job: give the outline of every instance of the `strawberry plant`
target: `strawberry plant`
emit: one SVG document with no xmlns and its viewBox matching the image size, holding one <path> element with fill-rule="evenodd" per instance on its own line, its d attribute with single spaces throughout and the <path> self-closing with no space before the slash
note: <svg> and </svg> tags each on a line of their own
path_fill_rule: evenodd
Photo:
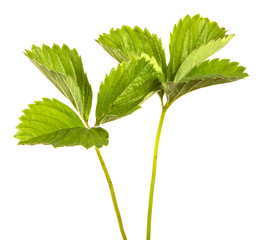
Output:
<svg viewBox="0 0 261 240">
<path fill-rule="evenodd" d="M 96 124 L 91 128 L 88 122 L 92 104 L 92 89 L 83 67 L 82 59 L 75 49 L 71 49 L 65 44 L 61 47 L 55 44 L 51 47 L 44 45 L 40 47 L 33 45 L 31 50 L 26 50 L 25 54 L 29 59 L 54 85 L 73 105 L 78 114 L 68 106 L 58 100 L 45 98 L 30 105 L 28 109 L 24 110 L 20 119 L 21 123 L 17 127 L 18 131 L 15 136 L 21 145 L 45 144 L 57 147 L 81 145 L 87 149 L 94 147 L 106 177 L 123 239 L 127 239 L 123 226 L 121 217 L 111 179 L 99 149 L 103 146 L 108 145 L 109 133 L 100 125 L 128 115 L 139 109 L 141 104 L 156 92 L 161 102 L 162 109 L 155 142 L 147 221 L 147 240 L 151 240 L 151 225 L 154 188 L 156 176 L 157 158 L 161 132 L 166 112 L 178 98 L 194 90 L 213 85 L 231 82 L 248 77 L 244 67 L 227 59 L 221 59 L 216 58 L 211 60 L 207 59 L 226 45 L 235 35 L 227 34 L 225 28 L 220 28 L 216 22 L 212 22 L 207 18 L 202 18 L 199 14 L 192 17 L 188 15 L 180 21 L 174 27 L 170 37 L 169 49 L 170 57 L 168 64 L 166 59 L 165 52 L 161 40 L 156 34 L 152 34 L 146 29 L 124 26 L 120 29 L 111 29 L 109 34 L 100 35 L 97 41 L 107 52 L 119 62 L 118 66 L 112 69 L 100 86 L 96 107 Z"/>
</svg>

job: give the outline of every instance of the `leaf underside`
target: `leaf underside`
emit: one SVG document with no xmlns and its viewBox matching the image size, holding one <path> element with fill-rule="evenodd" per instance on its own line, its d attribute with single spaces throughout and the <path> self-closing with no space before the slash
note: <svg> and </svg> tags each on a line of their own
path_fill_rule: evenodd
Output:
<svg viewBox="0 0 261 240">
<path fill-rule="evenodd" d="M 87 122 L 89 117 L 92 101 L 92 90 L 90 85 L 88 81 L 86 73 L 84 72 L 83 65 L 81 58 L 75 49 L 69 49 L 69 47 L 64 44 L 62 48 L 55 44 L 54 44 L 52 48 L 43 44 L 41 48 L 33 45 L 31 51 L 26 50 L 25 54 L 38 69 L 53 83 L 62 94 L 70 100 L 73 105 L 77 110 L 85 121 Z"/>
<path fill-rule="evenodd" d="M 164 78 L 164 74 L 159 69 L 157 63 L 150 60 L 148 56 L 146 55 L 140 58 L 132 58 L 129 62 L 124 61 L 121 65 L 120 63 L 117 68 L 112 70 L 109 75 L 106 76 L 105 81 L 101 83 L 97 101 L 96 114 L 96 125 L 118 119 L 131 113 L 140 108 L 140 104 L 161 88 L 161 82 L 158 80 Z"/>
<path fill-rule="evenodd" d="M 193 69 L 187 76 L 187 77 L 178 82 L 173 82 L 169 81 L 163 84 L 164 89 L 167 95 L 168 102 L 171 103 L 173 102 L 181 96 L 187 93 L 197 89 L 213 85 L 224 83 L 232 82 L 237 80 L 242 79 L 248 76 L 248 74 L 244 72 L 245 68 L 241 66 L 236 62 L 231 62 L 227 59 L 220 60 L 218 59 L 214 59 L 211 61 L 207 60 L 198 66 Z"/>
<path fill-rule="evenodd" d="M 142 29 L 136 26 L 133 28 L 124 25 L 121 29 L 111 29 L 109 34 L 100 35 L 97 41 L 111 56 L 121 63 L 125 60 L 127 61 L 133 57 L 139 57 L 143 53 L 147 54 L 150 58 L 154 57 L 161 68 L 163 73 L 166 74 L 166 61 L 165 52 L 162 45 L 161 39 L 158 38 L 156 34 L 152 34 L 146 29 L 142 30 Z"/>
<path fill-rule="evenodd" d="M 18 144 L 22 145 L 26 144 L 31 145 L 40 144 L 53 145 L 54 147 L 71 146 L 81 145 L 88 149 L 94 145 L 99 148 L 108 144 L 108 132 L 102 128 L 95 128 L 87 129 L 74 111 L 66 105 L 55 99 L 44 98 L 42 101 L 37 101 L 33 104 L 29 105 L 29 109 L 23 111 L 24 115 L 20 116 L 21 123 L 17 127 L 18 131 L 14 137 L 20 140 Z"/>
</svg>

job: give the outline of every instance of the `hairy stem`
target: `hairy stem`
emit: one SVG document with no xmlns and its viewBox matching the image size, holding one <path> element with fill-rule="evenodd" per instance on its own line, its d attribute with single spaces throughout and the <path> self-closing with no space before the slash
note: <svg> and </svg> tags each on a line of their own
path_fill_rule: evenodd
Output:
<svg viewBox="0 0 261 240">
<path fill-rule="evenodd" d="M 153 198 L 154 190 L 156 175 L 157 160 L 158 150 L 161 132 L 163 124 L 163 123 L 167 109 L 166 105 L 165 107 L 162 108 L 162 111 L 158 127 L 155 143 L 153 159 L 153 164 L 151 182 L 150 188 L 149 203 L 148 209 L 147 224 L 147 240 L 150 240 L 151 236 L 151 226 L 152 214 Z"/>
<path fill-rule="evenodd" d="M 127 240 L 127 238 L 124 230 L 120 213 L 117 202 L 113 186 L 111 179 L 105 164 L 101 154 L 98 148 L 96 146 L 95 148 L 96 152 L 100 161 L 102 167 L 108 183 L 114 207 L 117 217 L 119 226 L 122 236 L 123 240 Z"/>
</svg>

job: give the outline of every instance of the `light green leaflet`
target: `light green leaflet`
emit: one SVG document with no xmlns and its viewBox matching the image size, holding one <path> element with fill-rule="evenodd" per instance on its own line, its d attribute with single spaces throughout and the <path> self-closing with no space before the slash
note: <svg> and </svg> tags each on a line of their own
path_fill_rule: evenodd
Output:
<svg viewBox="0 0 261 240">
<path fill-rule="evenodd" d="M 150 57 L 154 57 L 161 68 L 163 73 L 166 74 L 166 61 L 165 52 L 162 46 L 161 38 L 160 40 L 156 34 L 152 34 L 146 29 L 142 30 L 136 26 L 133 29 L 127 26 L 124 26 L 120 29 L 111 29 L 110 34 L 106 34 L 100 35 L 97 41 L 110 55 L 120 62 L 131 59 L 133 57 L 139 56 L 143 53 L 147 54 Z"/>
<path fill-rule="evenodd" d="M 144 55 L 140 58 L 133 58 L 128 62 L 124 61 L 123 63 L 118 65 L 117 69 L 113 69 L 101 84 L 98 96 L 96 111 L 96 125 L 114 120 L 120 118 L 129 114 L 140 108 L 140 104 L 161 88 L 161 84 L 159 80 L 165 77 L 155 60 L 151 59 L 146 55 Z"/>
<path fill-rule="evenodd" d="M 245 68 L 241 66 L 236 62 L 231 62 L 227 59 L 220 60 L 218 59 L 214 59 L 211 61 L 207 60 L 197 67 L 192 70 L 187 76 L 187 77 L 178 82 L 169 81 L 163 84 L 164 89 L 167 95 L 168 101 L 170 104 L 178 98 L 183 95 L 194 90 L 205 87 L 218 84 L 232 82 L 246 77 L 249 75 L 245 72 L 244 74 Z"/>
<path fill-rule="evenodd" d="M 92 90 L 90 85 L 88 81 L 86 73 L 84 72 L 83 65 L 81 58 L 75 49 L 71 50 L 64 44 L 61 49 L 58 45 L 54 44 L 52 48 L 43 44 L 41 48 L 33 45 L 31 51 L 26 50 L 26 54 L 35 66 L 57 87 L 59 91 L 69 99 L 80 114 L 86 123 L 89 117 L 92 101 Z"/>
<path fill-rule="evenodd" d="M 224 28 L 220 28 L 216 22 L 212 22 L 207 18 L 203 18 L 199 15 L 195 15 L 192 19 L 188 14 L 183 20 L 180 20 L 178 24 L 174 26 L 172 34 L 170 36 L 170 42 L 169 46 L 170 54 L 170 60 L 168 65 L 167 70 L 168 81 L 173 81 L 175 78 L 175 76 L 182 64 L 191 53 L 195 50 L 214 40 L 221 39 L 225 37 L 225 32 L 226 32 Z M 210 47 L 201 51 L 207 54 Z M 211 46 L 215 46 L 214 42 Z"/>
<path fill-rule="evenodd" d="M 178 82 L 180 81 L 187 76 L 192 69 L 200 64 L 206 59 L 212 55 L 224 46 L 231 40 L 234 35 L 230 35 L 216 40 L 212 40 L 206 44 L 203 45 L 191 52 L 183 62 L 179 68 L 175 76 L 174 81 L 174 82 Z"/>
<path fill-rule="evenodd" d="M 108 135 L 107 131 L 101 128 L 93 128 L 87 129 L 74 111 L 66 105 L 55 99 L 50 99 L 44 98 L 43 101 L 37 101 L 33 104 L 29 105 L 29 109 L 23 111 L 24 115 L 20 117 L 21 123 L 17 127 L 18 131 L 15 136 L 21 145 L 26 144 L 30 145 L 41 144 L 53 145 L 55 147 L 70 146 L 81 145 L 88 149 L 93 146 L 100 147 L 108 144 Z"/>
</svg>

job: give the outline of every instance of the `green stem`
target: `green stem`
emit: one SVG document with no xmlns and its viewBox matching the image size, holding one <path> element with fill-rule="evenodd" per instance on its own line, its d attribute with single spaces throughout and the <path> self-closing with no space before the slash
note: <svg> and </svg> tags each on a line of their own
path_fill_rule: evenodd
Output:
<svg viewBox="0 0 261 240">
<path fill-rule="evenodd" d="M 153 161 L 152 175 L 150 188 L 149 203 L 147 221 L 147 240 L 150 240 L 151 234 L 151 224 L 152 214 L 153 198 L 154 190 L 156 175 L 157 160 L 158 150 L 161 132 L 166 112 L 168 107 L 166 106 L 162 108 L 162 111 L 158 127 L 155 144 L 154 150 Z"/>
<path fill-rule="evenodd" d="M 98 148 L 96 146 L 95 148 L 96 152 L 100 161 L 102 167 L 108 183 L 114 207 L 117 217 L 119 226 L 122 236 L 123 239 L 126 240 L 127 240 L 127 238 L 124 230 L 120 213 L 117 202 L 113 186 L 112 182 L 105 164 L 101 154 Z"/>
</svg>

